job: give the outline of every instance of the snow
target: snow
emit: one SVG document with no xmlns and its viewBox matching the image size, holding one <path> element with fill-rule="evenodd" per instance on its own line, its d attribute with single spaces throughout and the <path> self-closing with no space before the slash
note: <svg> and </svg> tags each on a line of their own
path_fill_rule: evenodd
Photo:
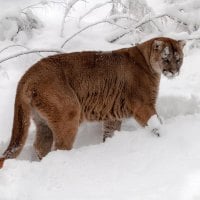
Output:
<svg viewBox="0 0 200 200">
<path fill-rule="evenodd" d="M 60 151 L 51 153 L 40 162 L 21 161 L 11 160 L 7 161 L 0 174 L 0 178 L 1 182 L 0 189 L 2 199 L 62 199 L 133 199 L 165 199 L 179 199 L 187 193 L 188 199 L 192 199 L 196 195 L 200 195 L 199 191 L 192 187 L 193 193 L 188 194 L 188 187 L 185 192 L 185 186 L 195 184 L 197 188 L 199 180 L 196 175 L 194 180 L 193 178 L 195 170 L 198 175 L 200 165 L 199 146 L 199 141 L 200 115 L 199 115 L 182 116 L 167 120 L 162 127 L 164 134 L 161 138 L 153 137 L 143 129 L 127 132 L 117 132 L 114 137 L 103 144 L 91 145 L 69 151 L 71 152 Z"/>
<path fill-rule="evenodd" d="M 160 129 L 161 124 L 160 120 L 159 120 L 157 115 L 152 115 L 148 121 L 147 124 L 149 129 L 151 130 L 156 129 Z"/>
<path fill-rule="evenodd" d="M 71 151 L 56 151 L 49 153 L 41 162 L 37 159 L 32 145 L 34 141 L 35 128 L 32 124 L 29 133 L 29 137 L 23 151 L 17 159 L 7 160 L 0 172 L 0 200 L 52 200 L 57 199 L 84 200 L 88 199 L 97 200 L 147 200 L 167 200 L 171 199 L 182 200 L 200 200 L 200 194 L 200 120 L 200 71 L 199 67 L 200 59 L 200 48 L 190 49 L 189 42 L 184 49 L 185 53 L 184 62 L 179 76 L 169 80 L 162 75 L 157 105 L 157 110 L 162 119 L 163 123 L 160 127 L 161 137 L 154 137 L 147 128 L 142 128 L 132 119 L 123 120 L 122 131 L 116 132 L 112 138 L 103 143 L 101 131 L 102 127 L 101 123 L 85 123 L 80 126 L 74 147 Z M 1 63 L 0 70 L 0 142 L 0 153 L 4 151 L 8 144 L 11 135 L 14 101 L 17 82 L 25 71 L 41 57 L 36 54 L 29 54 Z M 57 6 L 44 9 L 34 9 L 34 14 L 38 15 L 45 26 L 38 30 L 34 30 L 31 40 L 27 40 L 27 47 L 31 49 L 57 49 L 63 44 L 64 40 L 79 30 L 78 25 L 78 19 L 84 13 L 81 6 L 78 18 L 73 18 L 75 11 L 73 10 L 65 26 L 64 38 L 59 37 L 63 14 Z M 111 44 L 106 41 L 110 29 L 108 25 L 102 24 L 91 28 L 78 35 L 67 43 L 64 49 L 66 52 L 88 50 L 104 50 L 108 51 L 119 48 L 127 47 L 127 45 Z M 0 53 L 0 60 L 12 54 L 16 54 L 24 49 L 18 45 Z M 95 14 L 96 19 L 101 19 L 102 10 L 84 19 L 81 24 L 86 24 L 96 21 L 92 18 Z M 0 41 L 0 50 L 15 43 L 7 40 Z M 167 36 L 182 38 L 183 33 L 178 34 L 167 32 Z M 155 125 L 155 115 L 150 121 Z M 154 3 L 157 8 L 161 7 L 156 1 Z M 51 53 L 40 53 L 45 56 Z M 106 13 L 109 8 L 105 8 Z M 94 4 L 86 9 L 91 8 Z"/>
</svg>

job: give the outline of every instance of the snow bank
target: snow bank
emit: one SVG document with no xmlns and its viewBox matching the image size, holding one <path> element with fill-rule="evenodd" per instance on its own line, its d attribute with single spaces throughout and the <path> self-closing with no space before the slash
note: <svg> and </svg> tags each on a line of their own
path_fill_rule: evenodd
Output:
<svg viewBox="0 0 200 200">
<path fill-rule="evenodd" d="M 192 173 L 187 177 L 186 177 L 185 181 L 185 185 L 182 193 L 182 200 L 196 200 L 200 199 L 200 171 L 198 170 Z"/>
<path fill-rule="evenodd" d="M 157 115 L 152 115 L 154 116 L 151 116 L 147 123 L 147 125 L 148 125 L 150 129 L 155 129 L 153 128 L 159 129 L 161 125 L 161 121 L 159 120 Z"/>
<path fill-rule="evenodd" d="M 37 29 L 44 27 L 42 23 L 39 19 L 39 18 L 34 15 L 32 11 L 27 9 L 28 10 L 23 11 L 18 8 L 11 6 L 11 8 L 9 9 L 2 10 L 0 16 L 0 40 L 9 40 L 24 44 L 28 41 L 27 40 L 31 38 L 34 30 Z"/>
<path fill-rule="evenodd" d="M 188 178 L 194 171 L 199 169 L 200 163 L 199 155 L 200 149 L 199 145 L 200 137 L 199 131 L 200 127 L 200 115 L 193 115 L 195 116 L 179 117 L 166 121 L 162 128 L 163 135 L 160 138 L 154 137 L 142 128 L 132 132 L 116 132 L 114 137 L 105 143 L 91 146 L 87 146 L 69 151 L 62 151 L 52 152 L 40 162 L 36 162 L 13 160 L 6 161 L 4 167 L 0 172 L 0 187 L 1 199 L 8 200 L 14 200 L 18 199 L 23 200 L 50 199 L 78 199 L 82 200 L 87 199 L 133 199 L 137 200 L 146 199 L 152 200 L 157 199 L 169 200 L 170 199 L 182 200 L 182 195 L 187 184 Z M 191 195 L 196 195 L 197 191 L 192 189 L 187 188 Z M 200 177 L 196 176 L 198 182 Z"/>
<path fill-rule="evenodd" d="M 167 96 L 162 96 L 158 98 L 158 102 L 157 105 L 158 109 L 158 113 L 165 119 L 183 115 L 189 115 L 197 113 L 200 113 L 200 102 L 199 97 L 195 96 L 187 97 L 179 95 L 175 96 L 176 95 L 165 95 Z"/>
</svg>

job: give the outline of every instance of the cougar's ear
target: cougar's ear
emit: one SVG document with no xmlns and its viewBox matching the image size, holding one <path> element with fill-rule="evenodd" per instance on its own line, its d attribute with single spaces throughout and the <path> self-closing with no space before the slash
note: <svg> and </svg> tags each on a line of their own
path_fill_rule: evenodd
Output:
<svg viewBox="0 0 200 200">
<path fill-rule="evenodd" d="M 153 43 L 153 49 L 156 50 L 161 50 L 164 43 L 163 41 L 159 40 L 154 40 Z"/>
<path fill-rule="evenodd" d="M 186 41 L 184 40 L 178 40 L 178 43 L 181 48 L 182 48 L 186 45 Z"/>
</svg>

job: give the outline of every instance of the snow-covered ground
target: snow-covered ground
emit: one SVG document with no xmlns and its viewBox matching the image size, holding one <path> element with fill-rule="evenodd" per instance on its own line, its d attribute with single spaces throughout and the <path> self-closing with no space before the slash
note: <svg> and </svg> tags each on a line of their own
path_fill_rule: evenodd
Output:
<svg viewBox="0 0 200 200">
<path fill-rule="evenodd" d="M 0 170 L 0 200 L 55 200 L 87 200 L 133 200 L 200 200 L 200 70 L 199 66 L 200 60 L 200 49 L 189 50 L 185 47 L 185 57 L 180 76 L 170 81 L 162 76 L 157 108 L 164 121 L 161 131 L 161 137 L 155 137 L 147 130 L 142 128 L 132 119 L 125 120 L 121 132 L 116 132 L 114 137 L 102 144 L 101 123 L 86 123 L 81 126 L 73 150 L 52 152 L 41 161 L 37 160 L 32 145 L 34 138 L 34 126 L 31 127 L 28 140 L 24 149 L 18 159 L 8 160 L 4 163 L 4 168 Z M 0 70 L 0 151 L 2 153 L 8 144 L 11 135 L 14 99 L 17 82 L 23 73 L 34 63 L 39 59 L 37 55 L 27 55 L 2 63 Z M 26 45 L 31 48 L 57 48 L 65 40 L 58 37 L 61 17 L 56 9 L 49 8 L 43 12 L 40 8 L 37 12 L 46 26 L 40 30 L 35 31 L 33 37 Z M 97 50 L 108 50 L 125 47 L 123 46 L 106 42 L 106 24 L 86 31 L 69 42 L 64 49 L 69 52 L 92 49 Z M 74 22 L 66 25 L 66 36 L 70 35 L 78 29 Z M 18 46 L 1 53 L 1 58 L 21 50 Z M 8 41 L 0 41 L 0 49 L 12 43 Z"/>
</svg>

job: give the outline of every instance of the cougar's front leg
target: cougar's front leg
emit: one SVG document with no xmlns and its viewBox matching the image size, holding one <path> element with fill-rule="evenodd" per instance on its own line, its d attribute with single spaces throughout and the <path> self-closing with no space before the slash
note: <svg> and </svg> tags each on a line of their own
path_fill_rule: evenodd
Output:
<svg viewBox="0 0 200 200">
<path fill-rule="evenodd" d="M 149 127 L 152 133 L 158 136 L 160 136 L 159 130 L 162 123 L 161 119 L 158 115 L 155 109 L 155 106 L 153 105 L 140 105 L 135 107 L 134 110 L 133 115 L 134 113 L 134 118 L 136 119 L 138 123 L 144 127 L 146 126 Z"/>
<path fill-rule="evenodd" d="M 121 125 L 122 121 L 117 120 L 113 121 L 109 120 L 108 121 L 104 121 L 103 124 L 103 142 L 105 142 L 106 138 L 114 136 L 113 135 L 115 130 L 116 130 L 120 131 L 121 127 Z"/>
</svg>

